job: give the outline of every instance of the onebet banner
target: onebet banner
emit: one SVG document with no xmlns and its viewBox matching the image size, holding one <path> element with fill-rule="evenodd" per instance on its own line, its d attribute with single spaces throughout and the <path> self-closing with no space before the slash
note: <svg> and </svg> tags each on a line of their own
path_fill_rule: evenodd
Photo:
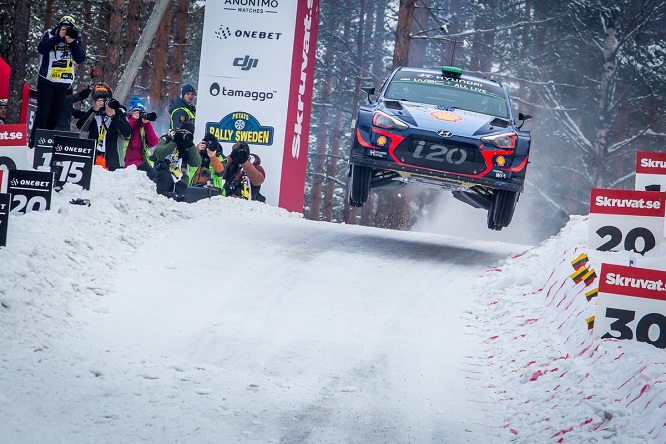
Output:
<svg viewBox="0 0 666 444">
<path fill-rule="evenodd" d="M 666 348 L 666 272 L 662 271 L 608 264 L 602 264 L 599 285 L 595 317 L 594 332 L 598 337 L 632 340 L 649 343 L 659 348 Z"/>
<path fill-rule="evenodd" d="M 319 16 L 319 0 L 206 0 L 198 90 L 195 140 L 200 140 L 206 132 L 214 134 L 223 146 L 225 154 L 229 154 L 234 143 L 244 141 L 249 144 L 251 153 L 258 155 L 266 172 L 266 179 L 261 188 L 261 193 L 267 198 L 267 202 L 293 211 L 302 212 L 303 206 L 317 31 Z"/>
<path fill-rule="evenodd" d="M 666 206 L 666 193 L 643 191 L 608 189 L 591 189 L 588 244 L 591 248 L 602 251 L 633 251 L 642 254 L 652 249 L 658 244 L 664 241 L 664 218 Z"/>
<path fill-rule="evenodd" d="M 659 191 L 666 192 L 666 153 L 644 152 L 637 152 L 636 159 L 635 189 L 643 191 Z"/>
</svg>

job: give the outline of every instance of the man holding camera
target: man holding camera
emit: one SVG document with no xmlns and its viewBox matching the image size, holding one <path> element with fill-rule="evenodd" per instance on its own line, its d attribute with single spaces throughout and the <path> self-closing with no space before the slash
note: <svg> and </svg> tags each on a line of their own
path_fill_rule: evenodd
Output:
<svg viewBox="0 0 666 444">
<path fill-rule="evenodd" d="M 227 158 L 226 169 L 224 175 L 225 182 L 223 188 L 225 196 L 240 197 L 249 200 L 256 200 L 261 202 L 265 202 L 265 197 L 260 194 L 261 185 L 265 179 L 265 172 L 262 166 L 260 166 L 261 161 L 259 156 L 251 154 L 248 144 L 244 142 L 237 142 L 232 146 L 232 150 L 230 154 Z"/>
<path fill-rule="evenodd" d="M 129 106 L 129 115 L 128 120 L 131 130 L 131 135 L 126 147 L 125 156 L 125 166 L 135 165 L 138 170 L 146 172 L 149 178 L 154 181 L 157 174 L 150 159 L 152 153 L 152 149 L 158 144 L 159 140 L 151 123 L 156 120 L 157 116 L 155 112 L 147 113 L 144 103 L 137 95 L 130 99 Z"/>
<path fill-rule="evenodd" d="M 224 157 L 223 150 L 221 145 L 213 134 L 207 133 L 197 147 L 201 158 L 201 164 L 197 167 L 190 167 L 189 171 L 190 181 L 190 186 L 198 186 L 202 187 L 209 186 L 219 190 L 220 194 L 223 192 L 223 173 L 225 168 L 226 158 Z"/>
<path fill-rule="evenodd" d="M 130 138 L 131 128 L 123 108 L 118 101 L 112 98 L 111 90 L 107 85 L 98 83 L 92 87 L 92 107 L 78 120 L 76 125 L 79 130 L 88 132 L 88 139 L 97 140 L 96 155 L 96 164 L 111 171 L 124 167 L 124 159 L 125 139 Z"/>
<path fill-rule="evenodd" d="M 74 81 L 77 64 L 83 63 L 86 57 L 84 49 L 81 42 L 79 33 L 75 26 L 75 21 L 71 16 L 67 15 L 63 17 L 53 29 L 46 31 L 38 47 L 40 58 L 37 91 L 37 108 L 31 136 L 30 146 L 34 146 L 34 134 L 36 129 L 54 129 L 60 120 L 61 116 L 65 111 L 65 96 L 72 94 L 72 85 Z"/>
<path fill-rule="evenodd" d="M 184 122 L 176 129 L 161 137 L 154 151 L 155 167 L 157 172 L 156 187 L 158 193 L 179 201 L 185 200 L 185 196 L 189 182 L 188 169 L 192 167 L 198 167 L 201 163 L 201 157 L 197 148 L 193 143 L 194 123 Z"/>
</svg>

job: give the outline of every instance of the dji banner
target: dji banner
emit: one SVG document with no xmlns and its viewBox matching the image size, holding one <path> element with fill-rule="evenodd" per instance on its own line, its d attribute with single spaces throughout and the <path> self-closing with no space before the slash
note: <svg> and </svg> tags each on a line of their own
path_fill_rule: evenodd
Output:
<svg viewBox="0 0 666 444">
<path fill-rule="evenodd" d="M 53 185 L 53 174 L 49 172 L 21 170 L 9 170 L 8 175 L 8 192 L 12 197 L 10 207 L 10 214 L 23 214 L 34 211 L 44 211 L 50 209 L 51 197 Z"/>
<path fill-rule="evenodd" d="M 8 226 L 10 207 L 10 195 L 5 193 L 0 193 L 0 247 L 6 246 L 6 243 Z"/>
<path fill-rule="evenodd" d="M 301 213 L 303 209 L 305 174 L 307 163 L 308 140 L 319 11 L 319 0 L 207 0 L 204 23 L 197 102 L 196 140 L 200 140 L 206 132 L 214 134 L 223 146 L 225 154 L 229 153 L 233 144 L 239 141 L 248 142 L 251 153 L 259 155 L 267 176 L 261 190 L 268 203 Z"/>
<path fill-rule="evenodd" d="M 60 136 L 54 136 L 53 152 L 51 166 L 51 170 L 55 175 L 56 186 L 62 187 L 67 182 L 81 186 L 84 190 L 89 190 L 96 146 L 96 141 L 91 139 L 84 139 Z"/>
<path fill-rule="evenodd" d="M 588 244 L 592 248 L 601 251 L 633 251 L 642 254 L 652 249 L 658 244 L 664 241 L 664 219 L 666 207 L 666 193 L 647 191 L 643 191 L 608 189 L 591 189 Z"/>
<path fill-rule="evenodd" d="M 62 136 L 78 138 L 80 134 L 76 132 L 38 129 L 35 132 L 35 144 L 33 160 L 33 169 L 45 171 L 50 170 L 55 136 Z"/>
<path fill-rule="evenodd" d="M 666 348 L 666 272 L 663 271 L 607 264 L 602 264 L 600 275 L 599 287 L 594 324 L 594 333 L 601 338 L 608 338 L 634 340 L 651 344 L 659 348 Z"/>
</svg>

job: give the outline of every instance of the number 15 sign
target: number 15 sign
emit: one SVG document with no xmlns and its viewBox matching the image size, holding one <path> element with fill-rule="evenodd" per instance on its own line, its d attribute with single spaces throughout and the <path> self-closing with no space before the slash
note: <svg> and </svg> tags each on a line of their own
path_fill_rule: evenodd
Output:
<svg viewBox="0 0 666 444">
<path fill-rule="evenodd" d="M 666 272 L 662 271 L 608 264 L 602 264 L 600 275 L 599 287 L 594 324 L 594 334 L 603 338 L 609 338 L 634 340 L 651 344 L 659 348 L 666 348 Z"/>
<path fill-rule="evenodd" d="M 664 240 L 664 219 L 666 207 L 666 193 L 647 191 L 604 189 L 591 189 L 588 244 L 591 248 L 601 251 L 633 251 L 642 254 L 652 249 Z"/>
</svg>

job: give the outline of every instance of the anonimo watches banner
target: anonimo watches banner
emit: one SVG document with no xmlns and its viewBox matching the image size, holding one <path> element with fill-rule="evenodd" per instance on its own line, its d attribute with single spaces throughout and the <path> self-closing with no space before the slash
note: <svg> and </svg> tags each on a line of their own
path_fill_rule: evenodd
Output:
<svg viewBox="0 0 666 444">
<path fill-rule="evenodd" d="M 258 155 L 266 172 L 266 179 L 260 190 L 269 203 L 293 211 L 302 212 L 303 204 L 317 33 L 319 16 L 319 0 L 207 0 L 205 14 L 198 89 L 195 139 L 200 140 L 206 132 L 214 134 L 223 146 L 225 154 L 229 153 L 233 144 L 238 141 L 248 142 L 252 153 Z"/>
</svg>

